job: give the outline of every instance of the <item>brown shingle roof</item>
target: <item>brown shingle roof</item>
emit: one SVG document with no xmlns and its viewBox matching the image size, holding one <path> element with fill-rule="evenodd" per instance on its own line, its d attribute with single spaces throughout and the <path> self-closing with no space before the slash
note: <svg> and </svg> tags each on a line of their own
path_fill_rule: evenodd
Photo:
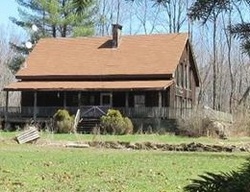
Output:
<svg viewBox="0 0 250 192">
<path fill-rule="evenodd" d="M 80 76 L 89 75 L 120 75 L 157 74 L 172 74 L 174 71 L 178 63 L 186 44 L 188 37 L 186 33 L 181 34 L 153 35 L 122 36 L 119 48 L 110 48 L 110 37 L 75 38 L 51 38 L 41 39 L 36 46 L 26 61 L 26 67 L 22 69 L 17 73 L 17 77 L 21 78 L 24 76 L 72 76 L 76 75 Z"/>
<path fill-rule="evenodd" d="M 77 81 L 78 82 L 70 81 L 67 82 L 63 81 L 48 81 L 42 82 L 38 81 L 38 82 L 27 81 L 11 83 L 11 84 L 5 87 L 5 90 L 14 91 L 23 91 L 34 90 L 47 91 L 51 90 L 56 91 L 63 91 L 61 90 L 68 91 L 78 91 L 80 90 L 85 91 L 96 90 L 100 91 L 107 90 L 162 90 L 168 87 L 172 84 L 172 83 L 171 79 L 170 81 L 164 80 L 166 81 L 100 81 L 89 82 Z"/>
</svg>

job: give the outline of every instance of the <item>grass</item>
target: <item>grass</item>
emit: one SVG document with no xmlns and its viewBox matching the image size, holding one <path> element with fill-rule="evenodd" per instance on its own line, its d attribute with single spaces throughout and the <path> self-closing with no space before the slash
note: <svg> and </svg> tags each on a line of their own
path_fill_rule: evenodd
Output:
<svg viewBox="0 0 250 192">
<path fill-rule="evenodd" d="M 149 151 L 117 150 L 89 148 L 87 149 L 77 149 L 58 147 L 25 144 L 19 145 L 9 139 L 13 137 L 18 133 L 12 133 L 0 132 L 0 191 L 39 191 L 85 191 L 118 191 L 133 192 L 142 191 L 149 192 L 153 191 L 166 192 L 181 192 L 183 187 L 190 183 L 190 179 L 198 178 L 198 174 L 203 174 L 205 171 L 212 172 L 228 171 L 237 169 L 245 160 L 248 154 L 244 153 L 191 153 L 171 152 Z M 42 139 L 55 141 L 62 140 L 69 140 L 73 141 L 78 140 L 84 141 L 96 139 L 97 140 L 118 140 L 134 142 L 148 141 L 174 143 L 189 142 L 193 141 L 198 142 L 204 141 L 210 143 L 219 141 L 206 138 L 195 139 L 178 137 L 170 135 L 137 135 L 127 136 L 77 135 L 53 134 L 41 133 Z M 229 141 L 233 143 L 240 143 L 240 138 Z"/>
<path fill-rule="evenodd" d="M 51 147 L 47 146 L 43 147 L 35 145 L 21 145 L 13 144 L 0 144 L 0 191 L 162 191 L 167 191 L 176 192 L 181 191 L 184 186 L 189 183 L 191 178 L 197 178 L 197 175 L 207 171 L 216 172 L 237 169 L 245 160 L 247 154 L 225 154 L 203 153 L 178 153 L 147 151 L 129 151 L 93 149 L 75 149 Z"/>
</svg>

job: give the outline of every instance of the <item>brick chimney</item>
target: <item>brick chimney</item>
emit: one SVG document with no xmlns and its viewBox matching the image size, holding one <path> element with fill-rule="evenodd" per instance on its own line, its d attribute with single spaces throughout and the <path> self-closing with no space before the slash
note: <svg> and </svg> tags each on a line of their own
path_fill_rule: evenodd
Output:
<svg viewBox="0 0 250 192">
<path fill-rule="evenodd" d="M 122 26 L 118 24 L 112 24 L 112 48 L 117 48 L 119 45 L 121 37 Z"/>
</svg>

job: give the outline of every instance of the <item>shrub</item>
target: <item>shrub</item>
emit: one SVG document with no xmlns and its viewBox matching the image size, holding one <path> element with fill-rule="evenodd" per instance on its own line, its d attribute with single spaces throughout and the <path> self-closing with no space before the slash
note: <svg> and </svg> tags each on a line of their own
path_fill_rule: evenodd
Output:
<svg viewBox="0 0 250 192">
<path fill-rule="evenodd" d="M 191 114 L 188 117 L 181 119 L 178 120 L 178 127 L 177 134 L 179 135 L 197 137 L 206 135 L 206 131 L 205 128 L 209 123 L 209 119 L 204 118 L 203 115 L 202 111 L 198 110 L 193 110 Z"/>
<path fill-rule="evenodd" d="M 178 135 L 188 136 L 193 137 L 208 136 L 220 138 L 222 139 L 226 139 L 229 134 L 230 128 L 231 123 L 226 123 L 222 121 L 218 120 L 211 119 L 211 118 L 205 115 L 205 111 L 202 109 L 196 108 L 198 109 L 193 109 L 190 114 L 183 118 L 178 120 L 178 129 L 176 133 Z"/>
<path fill-rule="evenodd" d="M 125 117 L 124 120 L 126 126 L 125 127 L 125 134 L 129 134 L 133 133 L 133 124 L 131 120 L 127 117 Z"/>
<path fill-rule="evenodd" d="M 64 109 L 60 109 L 54 114 L 53 119 L 54 119 L 55 131 L 58 133 L 68 133 L 73 131 L 74 116 L 70 116 L 69 112 L 66 110 Z"/>
<path fill-rule="evenodd" d="M 192 180 L 192 183 L 188 185 L 184 188 L 184 191 L 191 192 L 249 192 L 250 186 L 250 159 L 248 159 L 248 160 L 242 167 L 239 171 L 232 171 L 228 173 L 222 173 L 218 174 L 210 173 L 206 173 L 206 175 L 200 175 L 200 179 L 198 179 Z"/>
<path fill-rule="evenodd" d="M 234 113 L 234 121 L 232 127 L 232 135 L 237 136 L 250 136 L 250 109 L 244 109 L 244 108 L 239 110 Z"/>
<path fill-rule="evenodd" d="M 131 133 L 133 132 L 133 125 L 130 119 L 126 117 L 124 118 L 121 114 L 119 110 L 109 109 L 106 115 L 102 116 L 101 119 L 101 123 L 102 131 L 111 134 L 115 134 L 119 135 Z"/>
</svg>

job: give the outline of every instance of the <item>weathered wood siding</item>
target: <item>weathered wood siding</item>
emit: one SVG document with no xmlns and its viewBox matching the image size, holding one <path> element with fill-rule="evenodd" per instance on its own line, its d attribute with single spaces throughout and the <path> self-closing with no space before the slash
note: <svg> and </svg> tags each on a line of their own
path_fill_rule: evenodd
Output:
<svg viewBox="0 0 250 192">
<path fill-rule="evenodd" d="M 174 77 L 175 81 L 175 84 L 171 86 L 171 93 L 170 93 L 172 101 L 174 100 L 174 107 L 177 108 L 191 108 L 195 105 L 196 93 L 196 83 L 194 73 L 195 69 L 195 65 L 189 49 L 189 44 L 187 44 L 185 50 L 184 50 L 179 63 L 176 69 Z"/>
</svg>

